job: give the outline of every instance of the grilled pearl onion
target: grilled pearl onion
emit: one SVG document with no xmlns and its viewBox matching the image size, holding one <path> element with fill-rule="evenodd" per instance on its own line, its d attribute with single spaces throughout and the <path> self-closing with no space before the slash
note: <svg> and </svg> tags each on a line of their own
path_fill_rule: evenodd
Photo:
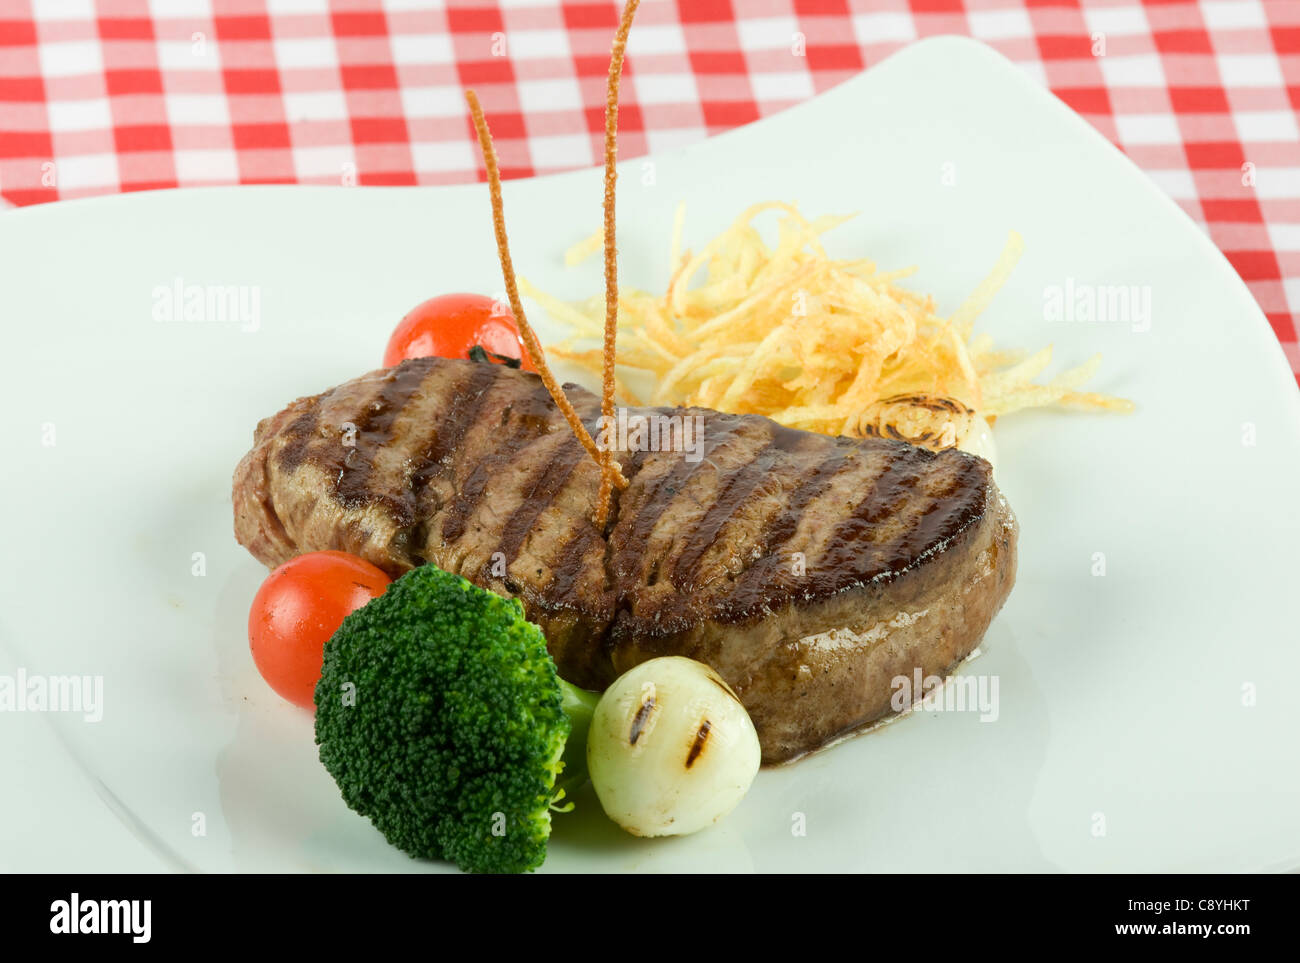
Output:
<svg viewBox="0 0 1300 963">
<path fill-rule="evenodd" d="M 993 436 L 993 431 L 987 420 L 982 417 L 976 417 L 972 428 L 969 433 L 958 441 L 957 447 L 969 453 L 984 458 L 996 471 L 997 463 L 997 451 Z"/>
<path fill-rule="evenodd" d="M 993 445 L 992 432 L 988 422 L 973 409 L 953 398 L 924 394 L 902 394 L 879 400 L 864 410 L 855 426 L 855 433 L 861 437 L 884 437 L 935 450 L 957 447 L 984 458 L 995 465 L 996 454 Z"/>
<path fill-rule="evenodd" d="M 649 660 L 626 672 L 605 691 L 596 708 L 588 738 L 588 764 L 592 784 L 607 815 L 627 831 L 638 836 L 686 835 L 707 827 L 729 813 L 745 795 L 759 767 L 761 751 L 754 725 L 735 694 L 711 667 L 684 657 L 666 657 Z"/>
</svg>

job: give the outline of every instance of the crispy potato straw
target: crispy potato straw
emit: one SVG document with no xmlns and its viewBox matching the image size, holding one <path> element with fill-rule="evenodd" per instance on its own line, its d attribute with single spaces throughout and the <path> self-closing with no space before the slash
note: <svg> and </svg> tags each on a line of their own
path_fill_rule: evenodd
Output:
<svg viewBox="0 0 1300 963">
<path fill-rule="evenodd" d="M 1024 248 L 1014 231 L 988 276 L 950 317 L 936 315 L 932 299 L 897 284 L 913 270 L 882 271 L 868 259 L 838 260 L 828 257 L 819 238 L 848 217 L 805 218 L 795 205 L 773 201 L 753 205 L 695 255 L 682 249 L 684 205 L 675 214 L 670 250 L 670 278 L 663 294 L 624 288 L 617 303 L 619 385 L 652 382 L 651 404 L 678 404 L 765 415 L 787 426 L 835 435 L 896 437 L 937 450 L 959 444 L 977 427 L 977 415 L 988 421 L 1027 408 L 1049 406 L 1118 412 L 1134 410 L 1128 400 L 1078 390 L 1098 371 L 1097 356 L 1042 384 L 1034 381 L 1052 362 L 1050 346 L 1038 352 L 995 350 L 990 335 L 973 333 L 974 322 L 1006 280 Z M 609 304 L 597 298 L 574 304 L 559 301 L 520 279 L 521 290 L 572 330 L 572 336 L 549 351 L 591 370 L 602 370 L 605 355 L 582 347 L 581 342 L 600 338 L 608 345 Z M 766 239 L 753 222 L 765 212 L 777 212 L 776 238 Z M 593 237 L 574 246 L 571 264 L 594 251 Z"/>
</svg>

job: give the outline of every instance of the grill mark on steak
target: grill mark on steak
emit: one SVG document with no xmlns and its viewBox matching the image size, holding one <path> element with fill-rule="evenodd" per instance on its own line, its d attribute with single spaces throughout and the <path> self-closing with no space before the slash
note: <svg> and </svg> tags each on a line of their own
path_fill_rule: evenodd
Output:
<svg viewBox="0 0 1300 963">
<path fill-rule="evenodd" d="M 572 593 L 576 582 L 581 574 L 588 550 L 593 542 L 600 539 L 600 534 L 589 521 L 587 525 L 573 528 L 569 539 L 558 546 L 557 553 L 560 558 L 559 564 L 554 566 L 552 580 L 548 586 L 548 595 L 555 599 L 563 599 Z"/>
<path fill-rule="evenodd" d="M 895 556 L 890 560 L 891 568 L 900 572 L 919 564 L 935 551 L 957 537 L 984 517 L 984 504 L 971 499 L 972 486 L 978 486 L 977 465 L 964 462 L 950 462 L 951 482 L 932 494 L 930 504 L 925 512 L 910 528 L 909 537 L 897 540 Z"/>
<path fill-rule="evenodd" d="M 458 487 L 457 494 L 447 509 L 442 526 L 442 536 L 447 543 L 459 541 L 465 534 L 469 521 L 478 507 L 490 482 L 513 460 L 526 461 L 529 450 L 546 438 L 546 430 L 550 421 L 539 397 L 516 403 L 509 401 L 502 411 L 501 426 L 510 425 L 511 431 L 505 435 L 496 432 L 498 448 L 486 450 L 466 479 Z M 517 407 L 531 410 L 516 411 Z"/>
<path fill-rule="evenodd" d="M 410 523 L 403 526 L 396 537 L 412 558 L 423 559 L 425 528 L 419 521 L 430 516 L 421 507 L 422 488 L 416 476 L 421 464 L 420 455 L 430 447 L 456 394 L 470 373 L 458 368 L 447 378 L 429 377 L 427 371 L 420 379 L 419 387 L 411 396 L 399 425 L 395 425 L 387 446 L 376 450 L 370 458 L 371 475 L 367 482 L 372 491 L 383 493 L 389 498 L 400 501 L 408 507 Z"/>
<path fill-rule="evenodd" d="M 873 581 L 895 579 L 917 566 L 936 545 L 941 547 L 982 516 L 978 502 L 954 495 L 965 490 L 972 477 L 954 451 L 936 453 L 910 448 L 891 463 L 872 490 L 848 518 L 841 522 L 827 541 L 824 552 L 827 565 L 840 566 L 846 558 L 869 556 L 872 562 L 863 570 L 863 576 Z M 945 498 L 918 491 L 918 481 L 934 476 L 923 473 L 927 469 L 953 479 L 939 487 Z"/>
<path fill-rule="evenodd" d="M 705 555 L 714 545 L 719 532 L 753 493 L 778 458 L 778 449 L 774 444 L 775 433 L 769 429 L 767 441 L 749 460 L 722 480 L 716 498 L 696 525 L 693 536 L 674 561 L 669 578 L 680 592 L 694 585 Z"/>
<path fill-rule="evenodd" d="M 798 432 L 772 422 L 767 444 L 747 463 L 731 474 L 719 492 L 715 501 L 697 525 L 693 535 L 674 565 L 672 579 L 679 591 L 689 591 L 698 586 L 704 564 L 711 551 L 725 543 L 724 533 L 742 511 L 749 508 L 769 494 L 763 486 L 769 481 L 772 469 L 792 454 L 799 454 L 813 447 L 820 447 L 820 440 L 806 432 Z M 779 515 L 782 506 L 774 499 L 774 504 L 762 523 L 765 528 L 774 515 Z M 741 570 L 733 574 L 733 580 L 745 571 L 753 560 L 740 558 Z"/>
<path fill-rule="evenodd" d="M 476 422 L 491 387 L 496 381 L 490 365 L 472 363 L 469 367 L 458 369 L 456 387 L 451 391 L 449 409 L 442 425 L 433 427 L 411 481 L 412 495 L 421 517 L 412 540 L 422 551 L 427 544 L 429 525 L 435 514 L 442 510 L 442 499 L 438 498 L 434 505 L 427 504 L 433 482 L 447 474 L 452 456 L 458 449 L 469 427 Z M 438 368 L 431 366 L 422 366 L 427 378 Z"/>
<path fill-rule="evenodd" d="M 453 393 L 453 402 L 441 430 L 436 430 L 423 454 L 422 463 L 416 474 L 420 487 L 424 487 L 445 470 L 447 460 L 458 448 L 468 428 L 475 423 L 490 387 L 496 381 L 490 366 L 475 363 L 468 371 L 465 379 Z M 460 395 L 469 395 L 468 401 L 463 401 Z M 426 377 L 433 370 L 426 369 Z"/>
<path fill-rule="evenodd" d="M 286 442 L 279 452 L 278 463 L 281 470 L 290 473 L 296 470 L 306 458 L 312 440 L 315 435 L 318 423 L 319 409 L 317 405 L 313 404 L 290 424 L 286 430 Z"/>
<path fill-rule="evenodd" d="M 866 525 L 874 525 L 896 510 L 907 497 L 917 478 L 916 471 L 919 462 L 912 457 L 910 450 L 888 461 L 881 473 L 875 477 L 866 495 L 832 537 L 831 542 L 837 541 L 836 535 L 845 538 L 850 528 L 859 534 Z"/>
<path fill-rule="evenodd" d="M 914 504 L 920 499 L 914 491 L 918 471 L 928 464 L 928 459 L 917 460 L 910 449 L 889 460 L 884 469 L 873 480 L 864 498 L 851 509 L 847 517 L 832 529 L 819 553 L 822 565 L 834 567 L 844 558 L 853 557 L 871 559 L 862 570 L 863 580 L 872 580 L 890 572 L 889 555 L 905 554 L 905 550 L 889 553 L 889 548 L 905 540 L 910 529 L 905 525 L 893 525 L 901 534 L 901 538 L 882 537 L 879 541 L 873 537 L 877 527 L 900 511 L 912 500 Z"/>
<path fill-rule="evenodd" d="M 593 543 L 603 543 L 603 533 L 595 529 L 587 492 L 598 484 L 598 471 L 557 410 L 552 409 L 546 430 L 559 444 L 543 454 L 535 445 L 526 445 L 517 456 L 522 463 L 536 462 L 528 469 L 532 482 L 519 487 L 518 500 L 497 538 L 508 564 L 532 555 L 551 574 L 545 585 L 534 585 L 534 603 L 548 610 L 607 608 L 601 598 L 608 589 L 604 564 L 591 569 Z M 580 419 L 595 438 L 601 415 L 598 404 L 586 391 L 566 383 L 565 390 Z M 611 519 L 617 515 L 617 492 L 611 503 Z M 594 628 L 595 636 L 603 633 L 604 625 Z M 521 523 L 531 517 L 532 521 L 525 529 Z M 597 559 L 603 559 L 603 545 Z"/>
<path fill-rule="evenodd" d="M 509 561 L 517 557 L 541 514 L 551 507 L 559 493 L 567 486 L 577 465 L 588 456 L 580 444 L 564 445 L 558 456 L 541 471 L 527 493 L 523 503 L 510 517 L 504 527 L 496 549 Z"/>
<path fill-rule="evenodd" d="M 766 555 L 773 555 L 793 537 L 799 521 L 810 505 L 824 495 L 838 474 L 854 463 L 850 456 L 851 449 L 842 447 L 827 456 L 819 463 L 814 464 L 791 496 L 787 510 L 773 517 L 765 528 L 758 542 L 763 547 Z"/>
<path fill-rule="evenodd" d="M 832 478 L 827 490 L 809 509 L 810 514 L 825 514 L 831 524 L 815 532 L 804 531 L 805 537 L 813 536 L 806 549 L 810 558 L 820 559 L 834 543 L 837 530 L 872 504 L 880 486 L 888 483 L 897 473 L 905 477 L 909 468 L 915 469 L 916 464 L 904 465 L 899 463 L 899 457 L 906 457 L 905 451 L 893 452 L 885 449 L 863 452 L 863 457 L 854 459 L 852 467 Z M 884 444 L 900 444 L 884 440 Z M 888 498 L 893 499 L 894 493 L 890 492 Z M 911 446 L 901 445 L 905 450 Z"/>
<path fill-rule="evenodd" d="M 630 452 L 616 452 L 616 456 L 621 454 L 627 456 L 626 460 L 619 458 L 620 463 L 625 472 L 637 473 L 644 467 L 645 463 L 654 453 L 647 447 Z M 683 418 L 688 417 L 691 409 L 683 409 L 689 413 L 683 414 Z"/>
<path fill-rule="evenodd" d="M 651 461 L 653 454 L 647 447 L 631 452 L 617 452 L 618 457 L 624 476 L 629 479 L 629 488 L 623 491 L 613 489 L 611 513 L 606 530 L 607 534 L 603 560 L 603 569 L 607 586 L 612 586 L 618 579 L 618 566 L 623 547 L 626 543 L 625 533 L 618 523 L 623 515 L 625 505 L 628 512 L 635 515 L 654 488 L 655 479 L 672 468 L 671 462 L 663 461 L 657 462 Z M 683 417 L 690 416 L 688 409 L 683 412 Z M 639 481 L 634 485 L 630 483 L 633 477 Z"/>
<path fill-rule="evenodd" d="M 688 497 L 687 490 L 698 470 L 706 466 L 713 467 L 711 460 L 725 446 L 736 443 L 738 435 L 726 415 L 716 419 L 720 423 L 711 434 L 706 430 L 700 460 L 695 462 L 679 457 L 670 462 L 670 469 L 655 480 L 638 487 L 638 493 L 645 493 L 636 505 L 631 532 L 624 532 L 617 526 L 611 530 L 611 539 L 620 539 L 612 558 L 611 573 L 616 585 L 640 578 L 650 562 L 652 585 L 659 579 L 662 558 L 648 559 L 644 553 L 654 531 L 681 499 Z M 627 500 L 628 494 L 625 490 L 622 497 Z M 689 408 L 683 417 L 690 417 Z"/>
<path fill-rule="evenodd" d="M 792 550 L 788 547 L 797 532 L 800 520 L 805 517 L 811 506 L 816 504 L 826 495 L 837 477 L 859 466 L 862 461 L 854 456 L 854 449 L 841 445 L 807 470 L 790 497 L 785 511 L 779 512 L 768 520 L 755 542 L 756 550 L 760 554 L 735 582 L 745 598 L 751 598 L 764 586 L 784 578 L 787 572 L 785 556 Z"/>
<path fill-rule="evenodd" d="M 527 549 L 530 535 L 539 518 L 554 505 L 558 497 L 568 489 L 576 470 L 588 457 L 585 449 L 564 426 L 556 428 L 560 439 L 559 448 L 549 462 L 539 464 L 534 472 L 531 486 L 523 495 L 522 504 L 511 514 L 502 530 L 497 549 L 507 560 L 508 564 Z M 601 417 L 598 411 L 588 418 L 581 419 L 594 438 Z M 610 521 L 617 519 L 617 493 L 612 494 Z M 579 397 L 575 401 L 580 403 L 583 399 Z M 565 385 L 567 389 L 575 386 Z"/>
<path fill-rule="evenodd" d="M 356 446 L 347 448 L 334 488 L 339 502 L 348 508 L 358 508 L 375 499 L 382 501 L 395 513 L 399 526 L 408 528 L 414 521 L 414 506 L 406 500 L 372 489 L 373 467 L 367 452 L 381 449 L 391 440 L 397 419 L 421 385 L 425 372 L 414 366 L 399 366 L 392 369 L 381 383 L 377 395 L 371 402 L 363 419 L 356 423 Z"/>
</svg>

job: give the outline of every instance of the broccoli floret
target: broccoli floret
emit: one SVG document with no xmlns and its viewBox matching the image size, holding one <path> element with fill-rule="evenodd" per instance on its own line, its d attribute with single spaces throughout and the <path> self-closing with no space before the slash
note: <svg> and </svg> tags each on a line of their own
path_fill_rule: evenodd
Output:
<svg viewBox="0 0 1300 963">
<path fill-rule="evenodd" d="M 348 616 L 325 647 L 323 670 L 315 692 L 316 736 L 321 761 L 335 779 L 348 806 L 372 821 L 391 843 L 414 857 L 451 860 L 467 871 L 496 873 L 531 871 L 544 861 L 552 811 L 565 787 L 585 777 L 585 734 L 597 697 L 560 681 L 540 629 L 526 620 L 519 601 L 505 599 L 428 564 L 401 576 L 380 596 Z M 578 735 L 570 759 L 563 754 L 571 731 Z M 557 777 L 563 769 L 566 777 L 557 789 Z"/>
</svg>

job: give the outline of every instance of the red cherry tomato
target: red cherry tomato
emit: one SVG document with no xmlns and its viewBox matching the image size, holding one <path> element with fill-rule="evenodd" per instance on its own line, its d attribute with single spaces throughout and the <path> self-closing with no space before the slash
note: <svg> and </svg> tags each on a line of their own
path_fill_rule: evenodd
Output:
<svg viewBox="0 0 1300 963">
<path fill-rule="evenodd" d="M 482 346 L 491 362 L 502 363 L 493 355 L 522 360 L 522 369 L 530 371 L 536 370 L 528 356 L 510 308 L 485 296 L 474 294 L 448 294 L 430 299 L 416 306 L 400 322 L 390 338 L 383 359 L 384 367 L 391 367 L 406 359 L 433 356 L 469 360 L 471 347 Z"/>
<path fill-rule="evenodd" d="M 314 690 L 321 673 L 324 645 L 348 614 L 383 593 L 392 580 L 380 569 L 361 558 L 338 551 L 322 551 L 297 556 L 274 570 L 265 580 L 253 600 L 248 623 L 250 646 L 254 662 L 266 682 L 281 696 L 303 708 L 314 708 Z"/>
</svg>

